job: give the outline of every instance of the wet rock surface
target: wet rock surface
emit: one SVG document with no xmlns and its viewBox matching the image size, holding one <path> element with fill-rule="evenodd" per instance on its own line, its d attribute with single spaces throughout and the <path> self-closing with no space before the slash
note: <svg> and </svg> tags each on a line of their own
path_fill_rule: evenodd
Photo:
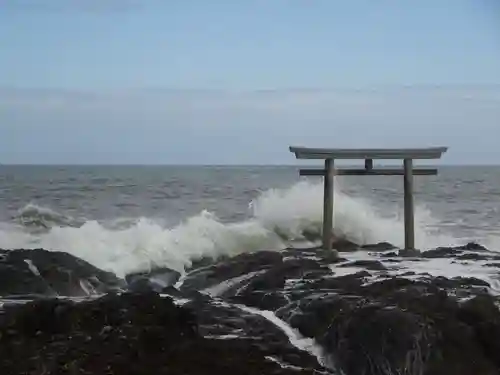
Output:
<svg viewBox="0 0 500 375">
<path fill-rule="evenodd" d="M 0 313 L 0 374 L 212 374 L 227 373 L 250 374 L 324 374 L 369 375 L 398 374 L 445 375 L 500 374 L 500 312 L 496 295 L 500 290 L 500 272 L 497 253 L 472 243 L 459 247 L 407 252 L 396 249 L 390 244 L 382 243 L 355 248 L 350 244 L 339 245 L 340 257 L 319 249 L 287 249 L 280 252 L 264 251 L 217 260 L 201 259 L 184 276 L 165 267 L 128 275 L 122 280 L 68 254 L 35 250 L 0 251 L 0 293 L 5 299 Z M 54 293 L 71 297 L 92 296 L 82 301 L 53 299 Z M 12 300 L 15 296 L 33 299 L 27 303 Z M 91 292 L 85 281 L 97 285 Z"/>
<path fill-rule="evenodd" d="M 0 296 L 6 297 L 25 296 L 35 295 L 44 296 L 84 296 L 97 293 L 104 293 L 119 289 L 125 284 L 112 273 L 105 272 L 80 259 L 63 252 L 52 252 L 41 249 L 31 250 L 20 250 L 10 251 L 0 249 Z"/>
<path fill-rule="evenodd" d="M 297 374 L 294 370 L 281 367 L 277 358 L 285 358 L 290 362 L 297 362 L 302 365 L 308 363 L 314 368 L 318 365 L 309 357 L 287 343 L 286 338 L 270 332 L 265 319 L 251 321 L 253 331 L 266 337 L 263 343 L 263 339 L 207 338 L 200 336 L 197 317 L 192 309 L 176 306 L 170 298 L 163 298 L 152 292 L 133 295 L 109 295 L 95 301 L 78 303 L 50 301 L 41 301 L 5 309 L 1 319 L 0 336 L 0 373 L 5 374 L 216 374 L 226 373 L 251 374 Z M 301 367 L 303 374 L 314 374 L 314 370 Z M 245 324 L 244 318 L 234 314 L 237 318 L 235 323 Z"/>
<path fill-rule="evenodd" d="M 176 281 L 180 278 L 181 274 L 177 271 L 164 267 L 159 268 L 154 268 L 148 271 L 146 271 L 131 273 L 125 276 L 125 280 L 127 285 L 127 290 L 131 291 L 140 292 L 154 291 L 159 292 L 175 284 Z"/>
</svg>

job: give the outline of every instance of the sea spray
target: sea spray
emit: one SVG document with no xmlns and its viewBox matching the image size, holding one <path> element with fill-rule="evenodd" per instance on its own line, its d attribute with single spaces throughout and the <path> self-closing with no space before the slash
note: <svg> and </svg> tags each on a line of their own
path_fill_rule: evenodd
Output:
<svg viewBox="0 0 500 375">
<path fill-rule="evenodd" d="M 18 210 L 17 214 L 13 217 L 14 221 L 25 227 L 35 230 L 40 230 L 47 229 L 58 226 L 63 227 L 69 226 L 70 227 L 79 227 L 85 223 L 85 219 L 80 219 L 54 211 L 55 210 L 32 203 L 30 203 Z"/>
<path fill-rule="evenodd" d="M 260 197 L 251 204 L 254 216 L 266 227 L 277 227 L 289 237 L 295 239 L 300 239 L 304 230 L 319 232 L 321 228 L 323 203 L 323 185 L 318 183 L 314 184 L 306 181 L 302 181 L 287 189 L 271 189 L 262 193 Z M 334 226 L 336 233 L 340 236 L 344 236 L 354 242 L 362 244 L 386 241 L 390 242 L 397 246 L 404 246 L 404 235 L 402 213 L 399 206 L 386 206 L 383 213 L 377 211 L 374 204 L 366 198 L 354 198 L 343 192 L 341 186 L 336 186 L 334 201 Z M 418 246 L 424 248 L 441 245 L 448 245 L 454 240 L 449 236 L 442 236 L 430 235 L 430 229 L 437 221 L 426 207 L 417 206 L 416 213 L 416 240 Z M 340 181 L 336 181 L 336 185 L 341 185 Z"/>
<path fill-rule="evenodd" d="M 65 251 L 83 259 L 102 269 L 113 271 L 119 276 L 157 266 L 166 267 L 182 272 L 195 260 L 204 257 L 233 256 L 241 253 L 263 250 L 279 250 L 303 238 L 304 231 L 319 231 L 321 227 L 323 185 L 316 183 L 300 182 L 287 189 L 265 191 L 250 204 L 249 220 L 225 224 L 212 213 L 204 211 L 170 228 L 158 220 L 142 217 L 130 222 L 128 226 L 112 229 L 104 222 L 88 220 L 79 227 L 55 226 L 41 233 L 32 233 L 17 224 L 3 223 L 0 227 L 0 248 L 44 248 L 50 250 Z M 352 197 L 339 190 L 335 194 L 335 229 L 337 233 L 359 243 L 369 243 L 388 241 L 400 246 L 403 242 L 403 226 L 397 207 L 389 207 L 383 218 L 368 200 Z M 436 222 L 427 210 L 416 209 L 416 227 L 417 245 L 425 248 L 441 245 L 448 245 L 456 241 L 446 235 L 441 238 L 428 234 L 427 225 Z M 62 214 L 56 213 L 59 221 Z M 50 211 L 44 209 L 44 216 Z"/>
</svg>

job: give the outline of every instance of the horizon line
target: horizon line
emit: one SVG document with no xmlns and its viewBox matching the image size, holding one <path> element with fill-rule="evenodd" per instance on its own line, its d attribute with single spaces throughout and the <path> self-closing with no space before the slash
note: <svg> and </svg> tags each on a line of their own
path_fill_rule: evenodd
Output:
<svg viewBox="0 0 500 375">
<path fill-rule="evenodd" d="M 306 164 L 276 163 L 264 164 L 262 163 L 237 163 L 233 164 L 229 163 L 202 164 L 194 163 L 71 163 L 67 164 L 61 163 L 0 163 L 0 167 L 284 167 L 288 168 L 295 167 L 301 168 L 308 167 L 313 163 Z M 500 167 L 500 162 L 488 164 L 482 163 L 444 163 L 430 164 L 418 163 L 418 166 L 432 165 L 434 167 Z M 342 164 L 342 167 L 358 167 L 358 164 Z M 387 165 L 393 165 L 399 163 L 385 163 L 378 166 L 383 167 Z M 315 163 L 319 169 L 322 163 Z"/>
</svg>

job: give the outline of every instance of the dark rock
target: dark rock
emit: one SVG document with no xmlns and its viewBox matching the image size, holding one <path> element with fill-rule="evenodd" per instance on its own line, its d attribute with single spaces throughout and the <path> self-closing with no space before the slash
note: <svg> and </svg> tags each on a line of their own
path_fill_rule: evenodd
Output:
<svg viewBox="0 0 500 375">
<path fill-rule="evenodd" d="M 281 252 L 283 259 L 296 258 L 303 259 L 301 258 L 312 257 L 317 257 L 320 252 L 324 251 L 321 247 L 315 246 L 314 247 L 300 248 L 295 248 L 293 247 L 284 249 Z"/>
<path fill-rule="evenodd" d="M 200 334 L 196 315 L 190 309 L 177 307 L 167 298 L 161 298 L 154 293 L 107 296 L 94 301 L 76 304 L 52 300 L 35 302 L 6 309 L 0 320 L 0 352 L 9 354 L 0 358 L 0 373 L 12 375 L 31 374 L 103 374 L 107 373 L 132 374 L 198 374 L 202 375 L 232 373 L 245 374 L 297 374 L 294 370 L 267 359 L 271 357 L 288 365 L 301 366 L 301 373 L 312 375 L 316 371 L 325 371 L 317 363 L 315 358 L 306 353 L 292 347 L 287 341 L 286 336 L 265 319 L 254 315 L 251 327 L 254 335 L 265 334 L 268 340 L 250 339 L 225 339 L 203 338 Z"/>
<path fill-rule="evenodd" d="M 334 249 L 340 252 L 350 252 L 355 251 L 360 249 L 359 245 L 353 242 L 346 239 L 340 238 L 334 238 L 332 242 L 332 249 Z"/>
<path fill-rule="evenodd" d="M 414 258 L 422 256 L 422 252 L 420 250 L 414 249 L 402 249 L 398 251 L 398 256 L 405 258 Z"/>
<path fill-rule="evenodd" d="M 427 258 L 446 258 L 453 257 L 457 255 L 462 253 L 462 250 L 460 250 L 448 247 L 440 247 L 433 250 L 424 251 L 422 254 L 422 257 Z"/>
<path fill-rule="evenodd" d="M 309 259 L 305 259 L 301 260 L 289 260 L 282 263 L 253 278 L 247 285 L 246 288 L 252 290 L 267 290 L 284 289 L 286 280 L 291 279 L 299 279 L 304 277 L 307 273 L 312 271 L 321 272 L 326 272 L 331 273 L 330 269 L 321 265 L 316 261 Z"/>
<path fill-rule="evenodd" d="M 49 296 L 85 296 L 89 294 L 99 294 L 124 288 L 125 283 L 112 273 L 103 271 L 82 260 L 64 252 L 52 252 L 41 249 L 29 250 L 0 250 L 0 296 L 32 295 Z"/>
<path fill-rule="evenodd" d="M 358 286 L 356 294 L 350 285 L 350 294 L 318 294 L 314 297 L 305 298 L 278 312 L 305 335 L 316 338 L 332 354 L 333 360 L 347 374 L 359 374 L 416 373 L 428 375 L 449 374 L 498 374 L 497 356 L 500 334 L 499 312 L 489 295 L 482 296 L 486 302 L 468 308 L 480 310 L 474 314 L 469 313 L 466 323 L 459 312 L 471 305 L 470 301 L 461 306 L 455 297 L 450 297 L 442 287 L 453 285 L 457 287 L 462 284 L 485 284 L 476 280 L 453 279 L 447 284 L 443 280 L 427 282 L 395 278 L 391 278 L 364 286 Z M 494 322 L 485 330 L 485 322 Z M 480 330 L 478 322 L 482 322 Z"/>
<path fill-rule="evenodd" d="M 479 260 L 486 259 L 488 258 L 482 258 L 478 255 L 472 254 L 466 254 L 460 255 L 465 251 L 474 251 L 489 252 L 486 248 L 478 244 L 472 242 L 465 245 L 454 247 L 440 247 L 433 250 L 429 250 L 422 253 L 423 258 L 439 258 L 460 257 L 462 259 Z"/>
<path fill-rule="evenodd" d="M 288 300 L 283 293 L 275 292 L 251 291 L 246 291 L 242 293 L 228 298 L 228 301 L 235 303 L 242 304 L 260 309 L 261 310 L 275 311 L 285 306 L 290 302 Z"/>
<path fill-rule="evenodd" d="M 271 251 L 261 251 L 261 252 L 241 254 L 225 261 L 220 261 L 210 266 L 203 267 L 199 270 L 193 270 L 187 275 L 181 287 L 181 290 L 199 290 L 222 283 L 231 279 L 268 269 L 282 263 L 283 256 L 279 252 Z"/>
<path fill-rule="evenodd" d="M 424 320 L 412 313 L 374 303 L 365 303 L 358 301 L 358 306 L 345 306 L 332 319 L 330 328 L 321 342 L 333 352 L 336 363 L 339 363 L 344 372 L 351 375 L 397 373 L 405 370 L 411 373 L 419 373 L 418 369 L 423 370 L 421 363 L 425 362 L 428 355 L 426 337 L 431 334 L 431 330 Z M 410 363 L 419 367 L 413 368 L 407 368 Z M 423 347 L 423 353 L 417 352 L 419 347 Z M 414 357 L 410 357 L 412 352 Z"/>
<path fill-rule="evenodd" d="M 413 296 L 414 294 L 423 293 L 428 290 L 428 285 L 422 282 L 401 277 L 394 277 L 374 282 L 357 291 L 360 296 L 374 298 L 391 298 L 395 295 L 399 298 L 404 299 L 407 294 Z M 391 299 L 391 305 L 393 303 Z"/>
<path fill-rule="evenodd" d="M 314 338 L 321 337 L 328 328 L 334 315 L 343 308 L 349 306 L 358 297 L 344 297 L 334 293 L 327 292 L 303 298 L 286 308 L 276 312 L 281 318 L 289 322 L 289 324 L 300 331 L 303 336 Z"/>
<path fill-rule="evenodd" d="M 166 329 L 172 329 L 172 335 L 181 334 L 193 335 L 196 328 L 195 316 L 188 310 L 177 308 L 170 298 L 160 298 L 156 293 L 140 294 L 127 293 L 122 295 L 109 294 L 93 301 L 78 303 L 68 301 L 50 300 L 41 300 L 28 303 L 24 305 L 11 306 L 5 309 L 5 313 L 1 323 L 2 329 L 14 329 L 25 337 L 37 336 L 41 333 L 49 335 L 69 333 L 80 330 L 87 332 L 100 332 L 104 324 L 111 327 L 123 326 L 129 324 L 146 327 L 152 325 L 166 325 Z M 175 323 L 175 328 L 168 326 Z"/>
<path fill-rule="evenodd" d="M 320 249 L 316 252 L 315 256 L 319 257 L 319 262 L 322 264 L 334 264 L 347 260 L 347 259 L 340 257 L 339 254 L 334 251 L 331 251 Z"/>
<path fill-rule="evenodd" d="M 302 368 L 308 368 L 317 367 L 317 363 L 316 359 L 297 349 L 292 346 L 288 338 L 283 331 L 265 318 L 258 314 L 250 312 L 244 311 L 245 306 L 241 305 L 233 305 L 226 303 L 212 303 L 196 303 L 196 306 L 189 302 L 186 306 L 195 309 L 198 315 L 199 329 L 200 334 L 208 338 L 236 336 L 248 343 L 248 345 L 257 345 L 265 353 L 274 357 L 278 357 L 283 363 L 295 365 Z M 231 302 L 238 302 L 237 297 L 230 297 Z M 214 357 L 213 361 L 222 360 Z"/>
<path fill-rule="evenodd" d="M 246 305 L 256 307 L 267 310 L 275 310 L 281 307 L 287 303 L 287 299 L 281 293 L 275 292 L 279 290 L 284 290 L 287 280 L 294 280 L 298 281 L 308 276 L 311 277 L 312 274 L 319 275 L 331 274 L 331 270 L 327 267 L 323 266 L 317 262 L 310 259 L 291 259 L 279 264 L 272 268 L 252 277 L 245 282 L 227 290 L 220 294 L 221 297 L 231 297 L 231 301 L 237 301 Z"/>
<path fill-rule="evenodd" d="M 353 375 L 361 374 L 420 373 L 428 375 L 449 374 L 496 374 L 498 369 L 490 358 L 484 354 L 476 339 L 474 329 L 455 318 L 440 316 L 438 312 L 427 311 L 425 315 L 399 308 L 371 302 L 361 303 L 354 308 L 344 309 L 333 318 L 329 331 L 322 339 L 323 344 L 335 353 L 334 357 L 345 373 Z"/>
<path fill-rule="evenodd" d="M 245 290 L 250 291 L 267 291 L 280 289 L 284 289 L 287 278 L 286 272 L 281 272 L 280 268 L 274 268 L 267 271 L 262 274 L 256 276 L 251 279 L 244 287 Z"/>
<path fill-rule="evenodd" d="M 340 267 L 359 267 L 364 268 L 368 270 L 383 271 L 388 269 L 380 262 L 375 260 L 357 260 L 352 262 L 344 263 L 337 266 Z"/>
<path fill-rule="evenodd" d="M 372 251 L 384 251 L 396 249 L 397 248 L 393 245 L 387 242 L 379 242 L 381 243 L 372 244 L 368 244 L 361 246 L 362 249 Z"/>
<path fill-rule="evenodd" d="M 323 268 L 316 270 L 305 271 L 302 277 L 304 280 L 313 280 L 318 279 L 324 277 L 333 275 L 332 271 L 328 268 Z"/>
<path fill-rule="evenodd" d="M 473 242 L 470 242 L 465 245 L 464 245 L 457 247 L 456 248 L 456 249 L 461 250 L 480 251 L 490 251 L 481 245 Z"/>
<path fill-rule="evenodd" d="M 483 280 L 473 277 L 458 277 L 451 279 L 456 282 L 460 283 L 460 286 L 479 286 L 490 287 L 489 283 Z"/>
<path fill-rule="evenodd" d="M 475 338 L 481 346 L 486 356 L 500 369 L 500 358 L 497 353 L 500 353 L 500 311 L 494 300 L 490 296 L 482 295 L 469 300 L 464 303 L 459 310 L 458 314 L 458 318 L 474 329 L 475 333 Z"/>
<path fill-rule="evenodd" d="M 388 258 L 389 259 L 384 259 L 384 262 L 389 263 L 400 263 L 404 260 L 400 259 Z"/>
<path fill-rule="evenodd" d="M 360 245 L 353 242 L 341 236 L 335 235 L 335 229 L 332 233 L 332 249 L 335 249 L 339 251 L 352 251 L 360 249 Z M 317 241 L 321 239 L 321 232 L 314 230 L 307 229 L 302 232 L 302 234 L 306 240 L 313 242 Z"/>
<path fill-rule="evenodd" d="M 369 272 L 363 270 L 359 272 L 347 275 L 334 277 L 322 278 L 309 283 L 305 286 L 298 286 L 297 289 L 306 289 L 310 291 L 326 291 L 324 290 L 343 292 L 354 292 L 358 291 L 361 286 L 364 282 L 364 278 L 371 276 Z"/>
<path fill-rule="evenodd" d="M 286 323 L 321 344 L 341 372 L 351 375 L 419 374 L 424 375 L 499 375 L 500 313 L 496 305 L 498 301 L 487 293 L 489 284 L 483 280 L 467 277 L 447 278 L 411 272 L 395 277 L 381 262 L 372 260 L 340 261 L 329 252 L 316 248 L 249 253 L 230 258 L 198 262 L 204 267 L 190 270 L 179 290 L 172 285 L 179 275 L 166 269 L 128 275 L 127 280 L 134 290 L 149 291 L 119 295 L 111 293 L 97 300 L 78 303 L 56 300 L 38 301 L 20 306 L 8 305 L 0 316 L 0 354 L 0 374 L 90 374 L 119 373 L 124 375 L 141 373 L 170 374 L 211 374 L 215 373 L 262 374 L 310 374 L 324 372 L 314 356 L 296 348 L 281 327 Z M 439 248 L 422 254 L 424 258 L 445 257 L 458 258 L 476 249 Z M 384 259 L 405 262 L 418 260 L 421 252 L 408 254 L 412 258 Z M 344 276 L 345 267 L 363 267 L 362 271 Z M 153 287 L 176 299 L 162 298 L 152 291 Z M 154 285 L 149 284 L 158 275 L 167 279 Z M 283 321 L 277 324 L 274 316 L 261 310 L 271 310 Z M 25 261 L 5 263 L 0 264 L 20 266 Z M 20 276 L 14 283 L 24 283 Z"/>
<path fill-rule="evenodd" d="M 180 273 L 174 270 L 164 267 L 160 268 L 155 268 L 149 271 L 145 271 L 132 273 L 126 275 L 125 279 L 128 285 L 128 290 L 133 291 L 141 292 L 154 291 L 159 292 L 166 288 L 175 284 L 180 277 Z"/>
<path fill-rule="evenodd" d="M 312 258 L 316 260 L 320 263 L 324 265 L 334 264 L 339 262 L 346 261 L 347 259 L 340 257 L 337 251 L 325 250 L 321 247 L 314 247 L 312 248 L 291 248 L 287 249 L 282 252 L 284 259 L 289 258 L 299 259 Z"/>
<path fill-rule="evenodd" d="M 471 260 L 475 261 L 482 260 L 488 260 L 492 258 L 487 255 L 474 253 L 465 253 L 467 254 L 463 254 L 456 257 L 456 259 L 461 260 Z"/>
<path fill-rule="evenodd" d="M 400 275 L 403 277 L 408 276 L 415 276 L 416 274 L 416 273 L 412 271 L 407 271 L 409 272 L 406 272 Z"/>
<path fill-rule="evenodd" d="M 483 267 L 493 267 L 500 268 L 500 263 L 488 263 L 483 265 L 485 266 Z"/>
<path fill-rule="evenodd" d="M 186 293 L 183 293 L 173 286 L 169 286 L 162 289 L 161 289 L 160 293 L 162 294 L 166 294 L 172 297 L 181 298 L 188 298 L 193 296 Z"/>
<path fill-rule="evenodd" d="M 198 258 L 193 259 L 191 265 L 185 268 L 187 272 L 207 267 L 213 265 L 217 263 L 222 263 L 231 259 L 231 257 L 227 255 L 220 255 L 216 256 L 206 256 Z"/>
</svg>

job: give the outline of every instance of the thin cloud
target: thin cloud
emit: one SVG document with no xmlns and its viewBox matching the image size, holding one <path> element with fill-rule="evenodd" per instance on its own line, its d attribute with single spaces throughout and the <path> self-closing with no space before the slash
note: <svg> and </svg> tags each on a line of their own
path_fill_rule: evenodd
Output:
<svg viewBox="0 0 500 375">
<path fill-rule="evenodd" d="M 500 161 L 498 148 L 500 109 L 500 87 L 450 87 L 390 88 L 367 90 L 278 90 L 235 92 L 200 90 L 127 90 L 103 92 L 85 92 L 57 90 L 0 88 L 0 158 L 6 162 L 74 162 L 103 163 L 118 160 L 124 163 L 180 163 L 292 163 L 286 148 L 291 144 L 322 147 L 393 147 L 450 146 L 444 161 L 454 163 L 470 162 L 479 163 Z"/>
<path fill-rule="evenodd" d="M 148 111 L 156 113 L 167 113 L 195 112 L 204 113 L 251 112 L 280 115 L 309 116 L 327 118 L 344 115 L 357 116 L 388 116 L 395 114 L 411 116 L 429 113 L 457 113 L 474 109 L 489 110 L 500 107 L 500 86 L 493 86 L 407 88 L 367 90 L 281 90 L 234 92 L 195 90 L 122 90 L 102 92 L 38 89 L 22 89 L 0 88 L 0 109 L 55 113 L 59 111 L 82 111 L 86 112 L 99 111 L 121 112 Z"/>
</svg>

